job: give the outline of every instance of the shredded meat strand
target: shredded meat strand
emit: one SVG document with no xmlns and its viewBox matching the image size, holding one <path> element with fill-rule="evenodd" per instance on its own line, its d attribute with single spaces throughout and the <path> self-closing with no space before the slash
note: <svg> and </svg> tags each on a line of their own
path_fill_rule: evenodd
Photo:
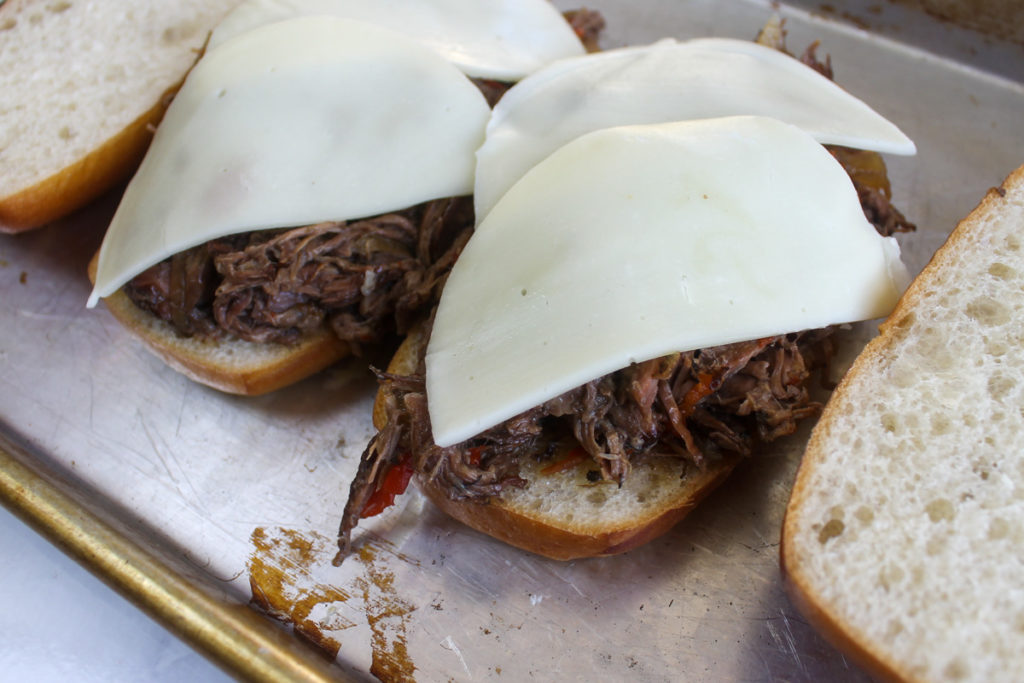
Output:
<svg viewBox="0 0 1024 683">
<path fill-rule="evenodd" d="M 602 14 L 596 11 L 581 8 L 564 12 L 563 15 L 581 41 L 588 52 L 594 52 L 599 50 L 598 44 L 601 33 L 606 26 L 606 22 Z"/>
<path fill-rule="evenodd" d="M 671 456 L 684 459 L 701 468 L 727 453 L 750 455 L 756 442 L 774 440 L 795 430 L 799 420 L 817 414 L 821 406 L 812 400 L 806 387 L 812 371 L 827 364 L 831 330 L 825 329 L 674 354 L 640 363 L 593 380 L 457 445 L 443 448 L 434 444 L 430 431 L 421 359 L 419 371 L 408 376 L 377 372 L 385 390 L 387 423 L 363 454 L 342 519 L 339 538 L 343 552 L 347 549 L 351 531 L 357 524 L 365 502 L 379 486 L 386 471 L 409 454 L 415 471 L 427 476 L 452 498 L 486 500 L 504 487 L 525 485 L 517 474 L 522 458 L 552 456 L 555 443 L 569 433 L 591 458 L 601 479 L 622 483 L 633 465 L 647 457 Z M 695 387 L 709 381 L 712 390 L 690 406 L 686 400 Z"/>
<path fill-rule="evenodd" d="M 351 222 L 329 222 L 286 230 L 257 232 L 208 242 L 174 256 L 137 276 L 124 289 L 136 304 L 173 324 L 181 335 L 230 336 L 250 341 L 295 344 L 308 332 L 326 325 L 355 349 L 392 333 L 403 334 L 416 315 L 435 302 L 448 272 L 472 232 L 473 217 L 470 198 L 434 200 L 404 211 Z"/>
</svg>

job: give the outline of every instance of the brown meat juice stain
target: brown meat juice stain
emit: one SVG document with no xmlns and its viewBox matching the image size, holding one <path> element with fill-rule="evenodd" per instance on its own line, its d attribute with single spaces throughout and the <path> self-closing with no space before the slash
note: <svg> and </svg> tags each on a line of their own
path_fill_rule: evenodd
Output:
<svg viewBox="0 0 1024 683">
<path fill-rule="evenodd" d="M 321 603 L 347 602 L 351 595 L 336 588 L 311 582 L 311 570 L 318 562 L 318 556 L 323 556 L 325 543 L 321 539 L 308 537 L 294 530 L 278 529 L 272 534 L 263 528 L 256 528 L 250 537 L 255 549 L 250 558 L 248 565 L 253 602 L 277 620 L 293 625 L 295 632 L 314 643 L 332 660 L 336 657 L 340 648 L 340 643 L 323 632 L 351 628 L 355 624 L 344 618 L 338 618 L 329 624 L 311 617 L 314 608 Z"/>
<path fill-rule="evenodd" d="M 397 596 L 394 589 L 394 574 L 383 565 L 377 562 L 377 550 L 369 543 L 360 548 L 356 556 L 367 568 L 366 576 L 358 578 L 355 583 L 361 588 L 367 611 L 367 617 L 372 633 L 372 661 L 370 673 L 383 681 L 414 681 L 415 667 L 409 657 L 406 638 L 406 626 L 409 615 L 415 610 L 414 606 Z"/>
<path fill-rule="evenodd" d="M 312 612 L 319 604 L 346 603 L 354 596 L 346 590 L 312 581 L 316 570 L 330 568 L 337 549 L 335 541 L 314 532 L 303 533 L 292 529 L 278 528 L 269 530 L 261 527 L 253 531 L 251 538 L 254 548 L 248 563 L 253 603 L 274 618 L 291 625 L 297 634 L 315 644 L 331 661 L 337 657 L 342 644 L 329 634 L 356 626 L 353 622 L 327 607 L 328 618 L 315 619 Z M 416 607 L 396 594 L 394 574 L 380 558 L 381 550 L 410 563 L 416 561 L 396 551 L 384 540 L 370 540 L 350 557 L 359 562 L 366 570 L 352 582 L 363 600 L 368 625 L 371 631 L 371 674 L 383 681 L 414 681 L 415 666 L 409 657 L 407 642 L 408 619 Z"/>
</svg>

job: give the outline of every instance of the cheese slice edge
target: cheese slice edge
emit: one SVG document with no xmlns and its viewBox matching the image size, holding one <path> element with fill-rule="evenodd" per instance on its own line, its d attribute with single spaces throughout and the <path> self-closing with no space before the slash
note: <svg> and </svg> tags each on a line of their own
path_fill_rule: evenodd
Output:
<svg viewBox="0 0 1024 683">
<path fill-rule="evenodd" d="M 440 301 L 426 355 L 426 386 L 434 440 L 440 447 L 455 444 L 577 386 L 633 363 L 672 353 L 882 316 L 891 309 L 908 280 L 895 239 L 880 237 L 865 218 L 849 177 L 821 145 L 797 127 L 764 117 L 729 117 L 602 129 L 573 140 L 529 171 L 499 202 L 474 234 L 451 272 Z"/>
<path fill-rule="evenodd" d="M 172 102 L 138 171 L 129 184 L 102 243 L 95 286 L 87 305 L 92 306 L 143 270 L 176 253 L 214 238 L 241 232 L 371 216 L 442 197 L 471 194 L 475 150 L 482 141 L 490 110 L 482 94 L 461 72 L 432 51 L 400 35 L 375 26 L 337 18 L 305 17 L 263 26 L 224 44 L 199 61 Z"/>
<path fill-rule="evenodd" d="M 820 142 L 896 154 L 915 154 L 915 144 L 896 126 L 859 99 L 808 66 L 775 49 L 749 41 L 721 38 L 703 38 L 682 42 L 666 39 L 650 45 L 629 47 L 557 61 L 532 74 L 511 88 L 496 105 L 487 129 L 487 140 L 478 152 L 474 196 L 478 223 L 517 179 L 557 148 L 584 133 L 606 127 L 739 115 L 760 115 L 780 119 L 803 128 Z"/>
<path fill-rule="evenodd" d="M 209 45 L 210 50 L 239 34 L 261 25 L 299 16 L 314 15 L 336 16 L 368 22 L 400 32 L 441 54 L 469 76 L 510 81 L 517 80 L 556 59 L 583 54 L 584 48 L 579 38 L 555 7 L 546 0 L 247 0 L 230 12 L 211 34 Z"/>
</svg>

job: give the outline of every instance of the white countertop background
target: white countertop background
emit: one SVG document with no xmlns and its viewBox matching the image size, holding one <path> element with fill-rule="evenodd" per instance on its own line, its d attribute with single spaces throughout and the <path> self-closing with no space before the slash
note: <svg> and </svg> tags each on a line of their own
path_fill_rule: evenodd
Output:
<svg viewBox="0 0 1024 683">
<path fill-rule="evenodd" d="M 227 675 L 63 553 L 4 508 L 0 507 L 0 681 L 67 682 L 79 683 L 132 681 L 167 682 L 178 681 L 217 682 L 231 680 Z"/>
</svg>

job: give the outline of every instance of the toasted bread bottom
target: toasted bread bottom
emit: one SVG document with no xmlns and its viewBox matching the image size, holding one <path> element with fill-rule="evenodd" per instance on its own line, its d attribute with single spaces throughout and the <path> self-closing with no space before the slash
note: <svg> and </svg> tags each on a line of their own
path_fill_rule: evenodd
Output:
<svg viewBox="0 0 1024 683">
<path fill-rule="evenodd" d="M 299 381 L 329 366 L 349 354 L 350 348 L 326 327 L 303 338 L 301 342 L 293 346 L 271 343 L 258 343 L 235 339 L 217 340 L 183 337 L 168 323 L 141 309 L 120 290 L 103 300 L 110 313 L 149 349 L 169 366 L 193 380 L 224 392 L 245 395 L 258 395 L 267 393 Z M 98 253 L 89 264 L 89 279 L 94 280 Z"/>
<path fill-rule="evenodd" d="M 732 458 L 709 466 L 703 471 L 676 461 L 657 461 L 636 466 L 621 487 L 611 482 L 590 483 L 586 477 L 587 469 L 593 469 L 593 463 L 584 463 L 566 471 L 550 474 L 540 473 L 542 466 L 530 459 L 521 465 L 520 476 L 529 482 L 526 488 L 507 487 L 500 496 L 487 503 L 452 500 L 435 484 L 424 478 L 417 479 L 419 487 L 429 499 L 443 511 L 466 525 L 516 547 L 556 560 L 616 555 L 640 546 L 666 533 L 729 475 L 739 458 Z"/>
<path fill-rule="evenodd" d="M 520 466 L 520 476 L 529 482 L 525 488 L 506 487 L 499 496 L 484 502 L 450 499 L 437 484 L 422 476 L 417 476 L 417 484 L 427 497 L 445 513 L 472 528 L 514 546 L 552 559 L 563 560 L 620 554 L 650 541 L 667 532 L 728 476 L 740 459 L 737 454 L 709 464 L 704 471 L 676 459 L 654 459 L 635 465 L 622 487 L 609 482 L 592 483 L 587 478 L 587 472 L 595 467 L 589 460 L 567 470 L 549 474 L 541 473 L 545 465 L 528 458 Z M 389 364 L 388 371 L 397 374 L 409 374 L 415 371 L 428 337 L 421 324 L 411 331 Z M 382 386 L 374 405 L 374 423 L 379 429 L 386 421 L 386 386 Z"/>
</svg>

